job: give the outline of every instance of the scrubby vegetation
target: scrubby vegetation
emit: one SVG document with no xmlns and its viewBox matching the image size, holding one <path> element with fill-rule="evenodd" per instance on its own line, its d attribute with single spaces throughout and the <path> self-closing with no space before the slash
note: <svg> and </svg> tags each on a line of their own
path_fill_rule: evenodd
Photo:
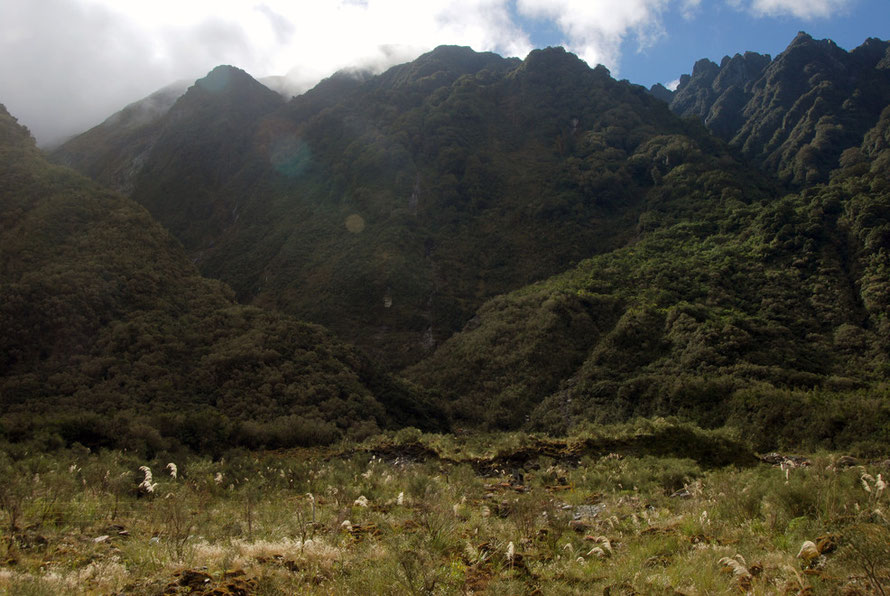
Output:
<svg viewBox="0 0 890 596">
<path fill-rule="evenodd" d="M 138 205 L 91 182 L 67 168 L 48 165 L 25 130 L 0 107 L 0 375 L 0 434 L 13 441 L 39 440 L 49 447 L 77 442 L 90 447 L 170 449 L 171 441 L 210 454 L 231 444 L 269 448 L 332 443 L 346 434 L 359 437 L 408 424 L 430 429 L 445 429 L 445 421 L 434 404 L 425 404 L 420 390 L 383 372 L 365 356 L 319 327 L 234 302 L 230 288 L 200 276 L 178 243 Z"/>
<path fill-rule="evenodd" d="M 446 46 L 378 76 L 339 74 L 288 103 L 234 67 L 218 67 L 174 102 L 175 88 L 148 115 L 136 104 L 55 154 L 146 207 L 44 159 L 25 129 L 0 107 L 0 593 L 272 594 L 323 593 L 886 594 L 890 580 L 886 477 L 890 470 L 890 106 L 883 109 L 886 42 L 870 41 L 850 56 L 803 36 L 775 63 L 753 55 L 726 62 L 722 97 L 696 96 L 696 110 L 718 108 L 728 146 L 692 119 L 678 119 L 661 100 L 557 48 L 534 51 L 523 61 Z M 831 83 L 833 68 L 848 58 L 860 66 L 850 99 Z M 767 115 L 725 113 L 748 93 L 772 106 Z M 750 67 L 770 83 L 743 91 L 728 77 Z M 767 125 L 779 118 L 789 124 L 780 135 Z M 783 72 L 807 71 L 806 85 Z"/>
<path fill-rule="evenodd" d="M 760 445 L 773 448 L 783 437 L 831 448 L 840 436 L 887 440 L 888 416 L 886 386 L 890 340 L 887 323 L 890 312 L 886 282 L 888 200 L 890 196 L 886 175 L 890 113 L 887 109 L 859 147 L 845 152 L 844 166 L 833 171 L 832 182 L 779 198 L 741 202 L 742 187 L 708 170 L 707 158 L 697 157 L 664 173 L 667 197 L 648 205 L 638 223 L 642 229 L 650 219 L 659 225 L 642 233 L 636 243 L 584 261 L 570 271 L 487 302 L 463 331 L 445 342 L 436 353 L 405 372 L 412 380 L 441 392 L 459 420 L 482 420 L 490 428 L 530 428 L 563 433 L 580 421 L 613 422 L 637 415 L 681 415 L 711 427 L 731 422 L 754 432 Z"/>
<path fill-rule="evenodd" d="M 730 439 L 659 420 L 631 426 L 595 429 L 561 442 L 524 435 L 452 437 L 407 430 L 323 451 L 253 452 L 233 450 L 217 461 L 164 453 L 149 461 L 135 454 L 78 447 L 40 455 L 14 449 L 0 461 L 4 482 L 0 489 L 0 591 L 16 594 L 98 593 L 181 594 L 422 594 L 499 593 L 720 594 L 881 594 L 890 580 L 890 524 L 887 520 L 886 465 L 822 453 L 809 458 L 772 456 L 763 462 L 748 460 L 745 448 Z M 690 433 L 700 438 L 687 454 L 652 456 L 634 450 L 648 436 Z M 719 444 L 736 453 L 739 465 L 714 464 L 700 458 Z M 610 444 L 615 450 L 577 450 L 577 444 Z"/>
</svg>

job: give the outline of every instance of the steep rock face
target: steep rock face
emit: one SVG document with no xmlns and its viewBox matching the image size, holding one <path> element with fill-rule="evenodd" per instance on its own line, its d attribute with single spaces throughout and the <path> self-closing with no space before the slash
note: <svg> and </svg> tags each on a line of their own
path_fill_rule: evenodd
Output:
<svg viewBox="0 0 890 596">
<path fill-rule="evenodd" d="M 42 416 L 50 422 L 64 416 L 100 415 L 108 431 L 98 444 L 116 444 L 115 433 L 126 439 L 126 429 L 111 429 L 112 417 L 118 426 L 158 425 L 156 416 L 167 416 L 173 425 L 188 419 L 211 435 L 246 444 L 298 444 L 332 440 L 350 429 L 409 424 L 441 428 L 434 406 L 421 405 L 418 392 L 388 377 L 354 349 L 341 344 L 322 328 L 235 302 L 229 287 L 200 276 L 180 244 L 139 205 L 94 183 L 67 168 L 48 164 L 27 132 L 0 105 L 0 414 L 14 417 L 0 422 L 6 428 L 16 427 L 15 416 Z M 250 424 L 253 430 L 237 439 L 230 422 Z M 87 435 L 93 430 L 76 424 Z"/>
<path fill-rule="evenodd" d="M 843 151 L 860 143 L 865 132 L 875 124 L 890 92 L 890 76 L 880 66 L 890 45 L 882 40 L 870 39 L 852 52 L 846 52 L 829 40 L 816 40 L 801 32 L 784 52 L 771 61 L 768 56 L 751 53 L 724 58 L 720 66 L 705 60 L 696 63 L 692 76 L 684 76 L 671 100 L 671 109 L 680 115 L 699 117 L 710 130 L 740 150 L 742 154 L 774 172 L 784 181 L 798 185 L 825 181 Z"/>
<path fill-rule="evenodd" d="M 673 97 L 674 92 L 667 88 L 663 85 L 661 83 L 657 83 L 649 89 L 650 94 L 664 102 L 670 104 Z"/>
<path fill-rule="evenodd" d="M 718 65 L 707 59 L 701 59 L 694 64 L 692 75 L 682 75 L 678 86 L 672 97 L 671 101 L 673 110 L 683 116 L 695 115 L 704 118 L 707 114 L 715 98 L 715 92 L 712 88 L 713 82 L 719 72 Z M 673 107 L 675 101 L 678 108 Z"/>
<path fill-rule="evenodd" d="M 724 58 L 719 67 L 712 62 L 705 60 L 697 62 L 691 78 L 682 78 L 679 86 L 671 101 L 672 110 L 684 116 L 698 116 L 713 133 L 728 140 L 743 124 L 742 112 L 747 102 L 751 99 L 753 82 L 759 78 L 770 62 L 770 56 L 748 52 Z"/>
</svg>

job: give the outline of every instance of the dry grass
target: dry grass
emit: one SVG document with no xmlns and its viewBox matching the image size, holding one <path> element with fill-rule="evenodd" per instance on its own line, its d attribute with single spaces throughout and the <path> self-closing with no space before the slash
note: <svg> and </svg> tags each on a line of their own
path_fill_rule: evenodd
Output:
<svg viewBox="0 0 890 596">
<path fill-rule="evenodd" d="M 888 493 L 879 487 L 878 474 L 888 475 L 878 464 L 840 468 L 831 454 L 811 458 L 810 465 L 791 469 L 765 464 L 707 469 L 688 459 L 607 455 L 560 460 L 551 453 L 528 458 L 515 468 L 480 465 L 476 446 L 471 459 L 416 459 L 393 442 L 390 454 L 378 457 L 380 440 L 372 450 L 349 448 L 340 452 L 240 453 L 216 462 L 200 459 L 179 462 L 177 477 L 158 473 L 154 493 L 139 491 L 141 464 L 163 469 L 161 462 L 143 462 L 121 453 L 88 454 L 71 451 L 4 460 L 4 505 L 0 515 L 0 594 L 212 593 L 275 594 L 464 594 L 468 593 L 625 594 L 879 594 L 890 578 Z M 429 445 L 462 451 L 452 438 L 421 437 Z M 515 437 L 509 439 L 515 449 L 526 449 Z M 507 447 L 490 449 L 502 458 Z"/>
</svg>

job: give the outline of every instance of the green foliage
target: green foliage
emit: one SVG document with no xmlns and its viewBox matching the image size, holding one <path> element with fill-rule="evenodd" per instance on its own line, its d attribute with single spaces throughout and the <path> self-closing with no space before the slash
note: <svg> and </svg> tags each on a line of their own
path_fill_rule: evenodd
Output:
<svg viewBox="0 0 890 596">
<path fill-rule="evenodd" d="M 257 447 L 286 447 L 334 442 L 344 435 L 409 424 L 436 431 L 447 424 L 434 406 L 425 404 L 420 390 L 379 370 L 364 356 L 319 327 L 234 302 L 231 290 L 220 283 L 200 277 L 179 244 L 131 200 L 101 189 L 67 169 L 48 165 L 23 131 L 5 111 L 0 114 L 0 217 L 3 249 L 0 258 L 0 412 L 6 438 L 41 448 L 78 443 L 92 448 L 125 447 L 147 454 L 183 448 L 217 454 L 233 443 Z"/>
<path fill-rule="evenodd" d="M 749 52 L 725 58 L 719 67 L 706 60 L 697 63 L 691 77 L 685 77 L 670 101 L 672 110 L 681 115 L 699 117 L 713 133 L 727 141 L 743 155 L 778 175 L 779 179 L 799 187 L 827 181 L 838 162 L 844 168 L 856 160 L 855 151 L 886 105 L 890 82 L 878 61 L 887 52 L 888 42 L 872 38 L 850 52 L 845 51 L 829 40 L 815 40 L 805 33 L 799 33 L 786 50 L 774 58 Z"/>
<path fill-rule="evenodd" d="M 488 428 L 525 428 L 564 433 L 583 420 L 614 422 L 638 416 L 679 415 L 710 427 L 729 423 L 742 430 L 760 450 L 793 445 L 830 448 L 853 447 L 867 453 L 885 440 L 890 416 L 887 409 L 888 335 L 887 249 L 885 204 L 889 195 L 884 176 L 854 160 L 828 184 L 776 200 L 756 197 L 740 202 L 744 187 L 726 187 L 733 178 L 709 169 L 702 157 L 697 167 L 680 166 L 666 172 L 659 205 L 672 206 L 648 216 L 644 234 L 634 244 L 588 260 L 565 273 L 488 302 L 467 328 L 406 374 L 417 382 L 431 386 L 450 401 L 458 424 L 481 422 Z M 656 154 L 655 164 L 671 163 L 671 155 L 683 153 L 682 144 L 656 137 L 637 151 Z M 585 317 L 567 316 L 554 326 L 553 304 L 598 303 Z M 873 132 L 864 148 L 883 147 Z M 863 158 L 870 164 L 884 155 L 885 148 Z M 544 352 L 548 359 L 534 361 L 527 355 Z"/>
<path fill-rule="evenodd" d="M 574 594 L 604 592 L 733 594 L 742 590 L 766 594 L 790 591 L 879 593 L 888 582 L 886 495 L 879 465 L 842 467 L 834 454 L 813 455 L 806 466 L 707 466 L 689 459 L 613 452 L 563 458 L 525 435 L 439 436 L 408 433 L 403 444 L 381 435 L 362 445 L 345 443 L 339 448 L 266 453 L 232 450 L 219 460 L 195 457 L 143 459 L 128 452 L 75 448 L 11 458 L 0 450 L 0 528 L 0 591 L 17 594 L 186 592 L 190 579 L 205 592 L 317 594 L 460 594 L 469 592 Z M 622 428 L 589 428 L 589 437 L 623 439 L 677 426 L 661 421 L 643 421 Z M 497 459 L 531 449 L 535 457 L 513 468 L 523 474 L 521 481 Z M 822 552 L 812 561 L 796 555 L 806 540 Z M 419 444 L 429 448 L 427 457 L 414 459 L 411 448 Z M 394 450 L 381 457 L 365 450 L 373 444 L 375 450 L 387 445 Z M 468 456 L 482 442 L 490 449 L 489 456 Z M 463 459 L 435 455 L 436 444 Z M 150 470 L 152 491 L 137 489 Z M 734 573 L 723 558 L 735 560 L 745 573 Z M 167 462 L 176 464 L 175 478 Z"/>
</svg>

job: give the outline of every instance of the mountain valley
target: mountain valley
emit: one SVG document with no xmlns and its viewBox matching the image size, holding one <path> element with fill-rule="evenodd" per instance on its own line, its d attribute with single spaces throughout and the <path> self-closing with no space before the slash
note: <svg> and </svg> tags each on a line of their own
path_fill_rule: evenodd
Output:
<svg viewBox="0 0 890 596">
<path fill-rule="evenodd" d="M 231 285 L 238 301 L 323 325 L 423 391 L 460 426 L 565 432 L 581 422 L 615 422 L 639 416 L 679 415 L 706 426 L 748 426 L 767 415 L 776 421 L 760 430 L 762 447 L 774 447 L 781 422 L 796 408 L 814 412 L 798 435 L 817 444 L 847 443 L 859 418 L 869 419 L 867 436 L 878 436 L 889 412 L 883 397 L 888 365 L 888 301 L 883 279 L 887 256 L 887 103 L 890 80 L 889 43 L 871 38 L 851 53 L 802 33 L 776 58 L 749 53 L 714 63 L 701 60 L 673 93 L 614 80 L 604 67 L 591 68 L 559 47 L 533 51 L 524 61 L 447 45 L 379 75 L 344 70 L 288 102 L 235 67 L 220 66 L 175 99 L 182 86 L 165 89 L 58 148 L 50 156 L 133 198 L 176 237 L 202 274 Z M 813 399 L 832 402 L 830 422 Z"/>
<path fill-rule="evenodd" d="M 284 97 L 233 65 L 220 65 L 196 81 L 172 83 L 50 151 L 41 151 L 28 131 L 0 104 L 0 594 L 687 594 L 884 594 L 890 581 L 890 524 L 887 519 L 890 430 L 890 43 L 872 37 L 850 52 L 801 32 L 776 58 L 751 52 L 696 64 L 674 89 L 637 86 L 560 48 L 535 49 L 523 60 L 447 45 L 380 73 L 343 69 L 296 97 Z"/>
</svg>

